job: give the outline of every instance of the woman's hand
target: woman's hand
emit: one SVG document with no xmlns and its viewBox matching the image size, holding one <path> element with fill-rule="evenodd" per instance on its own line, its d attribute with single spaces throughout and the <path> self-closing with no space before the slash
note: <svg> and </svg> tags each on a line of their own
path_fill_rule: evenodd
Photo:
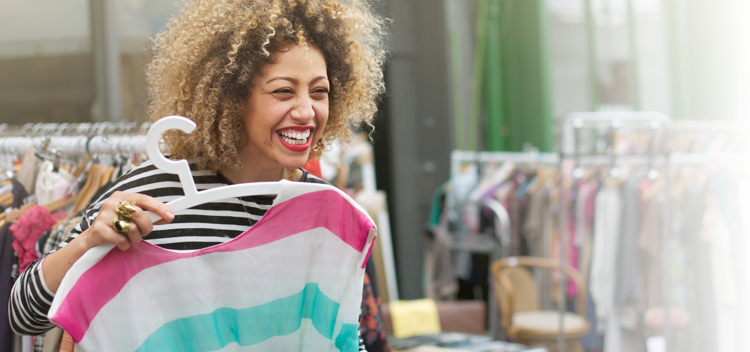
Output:
<svg viewBox="0 0 750 352">
<path fill-rule="evenodd" d="M 150 233 L 153 229 L 153 224 L 146 214 L 146 210 L 153 212 L 162 218 L 157 224 L 169 223 L 174 219 L 174 215 L 165 204 L 149 196 L 136 193 L 128 193 L 116 191 L 102 205 L 96 218 L 89 228 L 80 235 L 78 239 L 83 241 L 86 250 L 105 243 L 111 243 L 115 245 L 121 250 L 128 250 L 131 245 L 141 242 L 142 238 Z M 136 210 L 131 214 L 130 228 L 127 236 L 119 233 L 112 226 L 113 221 L 117 216 L 116 207 L 120 201 L 127 201 L 134 202 Z"/>
<path fill-rule="evenodd" d="M 42 267 L 43 278 L 48 289 L 52 292 L 56 293 L 63 278 L 72 265 L 88 250 L 96 246 L 106 243 L 112 243 L 122 250 L 128 250 L 133 243 L 138 243 L 153 230 L 153 226 L 145 211 L 151 211 L 163 218 L 155 224 L 169 223 L 174 219 L 174 215 L 166 205 L 149 196 L 135 193 L 127 193 L 116 191 L 102 205 L 96 218 L 90 227 L 76 237 L 69 243 L 45 258 Z M 130 230 L 126 236 L 119 233 L 112 226 L 113 220 L 117 217 L 116 208 L 118 203 L 123 200 L 135 202 L 136 211 L 131 214 Z"/>
</svg>

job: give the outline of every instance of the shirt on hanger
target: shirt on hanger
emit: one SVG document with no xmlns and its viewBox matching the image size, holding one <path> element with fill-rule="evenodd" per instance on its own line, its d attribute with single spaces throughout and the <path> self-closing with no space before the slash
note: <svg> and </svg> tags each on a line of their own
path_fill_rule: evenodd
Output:
<svg viewBox="0 0 750 352">
<path fill-rule="evenodd" d="M 53 163 L 49 161 L 45 161 L 42 165 L 38 176 L 36 180 L 36 195 L 39 204 L 45 204 L 57 199 L 64 197 L 74 178 L 66 171 L 61 169 L 57 172 L 53 171 L 54 167 Z"/>
<path fill-rule="evenodd" d="M 29 194 L 36 194 L 36 182 L 42 162 L 35 154 L 36 152 L 36 148 L 32 147 L 26 153 L 23 158 L 22 166 L 18 174 L 17 180 Z"/>
<path fill-rule="evenodd" d="M 202 351 L 251 346 L 259 351 L 356 351 L 359 343 L 358 322 L 366 262 L 376 233 L 374 224 L 367 214 L 347 196 L 330 186 L 282 181 L 282 189 L 273 205 L 252 228 L 229 242 L 195 251 L 172 251 L 144 242 L 134 245 L 127 251 L 101 246 L 87 252 L 69 271 L 58 290 L 49 313 L 49 319 L 69 332 L 81 351 L 154 351 L 171 350 Z"/>
</svg>

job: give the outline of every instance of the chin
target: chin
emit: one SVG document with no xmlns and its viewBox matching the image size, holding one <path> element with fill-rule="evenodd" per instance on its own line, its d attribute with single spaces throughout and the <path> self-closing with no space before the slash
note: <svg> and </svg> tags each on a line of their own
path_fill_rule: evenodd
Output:
<svg viewBox="0 0 750 352">
<path fill-rule="evenodd" d="M 306 164 L 308 159 L 308 154 L 307 156 L 306 154 L 304 158 L 296 158 L 284 160 L 279 163 L 281 166 L 287 169 L 297 169 L 301 168 Z"/>
</svg>

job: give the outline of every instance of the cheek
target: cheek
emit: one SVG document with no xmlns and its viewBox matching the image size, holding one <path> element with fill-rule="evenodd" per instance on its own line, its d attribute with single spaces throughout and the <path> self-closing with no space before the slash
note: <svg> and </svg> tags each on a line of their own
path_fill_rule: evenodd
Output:
<svg viewBox="0 0 750 352">
<path fill-rule="evenodd" d="M 324 103 L 322 102 L 316 106 L 315 107 L 315 113 L 319 124 L 321 128 L 325 126 L 327 123 L 329 116 L 329 106 L 327 102 Z"/>
<path fill-rule="evenodd" d="M 327 104 L 321 104 L 320 108 L 316 109 L 316 113 L 317 121 L 319 125 L 316 134 L 316 140 L 319 140 L 323 133 L 323 131 L 328 122 L 329 118 L 329 109 Z"/>
</svg>

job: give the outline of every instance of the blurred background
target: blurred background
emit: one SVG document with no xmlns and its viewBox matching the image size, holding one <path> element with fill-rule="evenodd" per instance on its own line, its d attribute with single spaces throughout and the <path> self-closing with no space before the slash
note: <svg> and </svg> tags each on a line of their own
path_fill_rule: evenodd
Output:
<svg viewBox="0 0 750 352">
<path fill-rule="evenodd" d="M 383 302 L 420 299 L 481 302 L 480 330 L 493 337 L 533 344 L 541 340 L 549 350 L 626 351 L 746 351 L 741 332 L 749 328 L 747 265 L 750 185 L 747 167 L 747 123 L 750 119 L 750 2 L 739 0 L 381 0 L 374 6 L 390 20 L 388 44 L 391 57 L 385 65 L 387 92 L 382 98 L 371 142 L 361 137 L 359 147 L 336 149 L 321 161 L 323 175 L 373 207 L 381 230 L 380 280 Z M 144 69 L 151 59 L 149 42 L 181 5 L 171 0 L 0 0 L 0 125 L 0 150 L 7 161 L 23 155 L 9 142 L 12 137 L 54 134 L 56 124 L 144 123 L 147 96 Z M 580 314 L 585 321 L 550 319 L 554 333 L 546 335 L 515 314 L 531 311 L 577 312 L 582 303 L 588 309 Z M 535 267 L 513 275 L 519 256 L 549 260 L 551 272 L 560 271 L 559 263 L 569 264 L 581 278 L 581 287 Z M 531 296 L 517 287 L 533 283 L 534 304 L 520 304 L 517 296 Z M 62 130 L 60 135 L 92 134 L 95 129 Z M 103 133 L 143 133 L 138 127 Z M 567 331 L 559 342 L 557 331 Z"/>
</svg>

